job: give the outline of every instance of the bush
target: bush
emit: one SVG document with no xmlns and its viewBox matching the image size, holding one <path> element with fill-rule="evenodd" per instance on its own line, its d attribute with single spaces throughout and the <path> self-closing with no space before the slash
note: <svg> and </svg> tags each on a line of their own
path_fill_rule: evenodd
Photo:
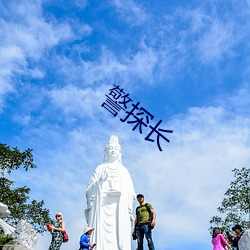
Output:
<svg viewBox="0 0 250 250">
<path fill-rule="evenodd" d="M 8 235 L 0 234 L 0 247 L 2 247 L 4 245 L 12 245 L 14 242 L 14 238 L 12 236 Z"/>
</svg>

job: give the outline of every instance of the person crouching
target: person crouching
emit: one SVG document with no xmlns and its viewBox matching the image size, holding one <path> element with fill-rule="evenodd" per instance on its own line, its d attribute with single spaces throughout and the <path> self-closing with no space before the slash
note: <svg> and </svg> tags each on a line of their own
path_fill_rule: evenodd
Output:
<svg viewBox="0 0 250 250">
<path fill-rule="evenodd" d="M 86 227 L 83 234 L 81 235 L 80 240 L 80 249 L 78 250 L 90 250 L 94 248 L 96 244 L 94 243 L 95 244 L 90 244 L 90 236 L 92 232 L 95 229 L 92 227 Z"/>
</svg>

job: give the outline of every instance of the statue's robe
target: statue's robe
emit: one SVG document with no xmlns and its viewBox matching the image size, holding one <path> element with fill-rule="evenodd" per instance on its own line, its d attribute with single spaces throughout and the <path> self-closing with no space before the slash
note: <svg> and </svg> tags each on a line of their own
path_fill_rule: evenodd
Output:
<svg viewBox="0 0 250 250">
<path fill-rule="evenodd" d="M 96 228 L 91 235 L 91 243 L 97 243 L 95 250 L 131 250 L 131 229 L 133 222 L 133 206 L 135 198 L 135 193 L 131 177 L 128 171 L 121 163 L 117 164 L 115 169 L 109 168 L 109 164 L 107 163 L 98 166 L 92 176 L 86 190 L 87 208 L 85 211 L 85 215 L 88 226 Z"/>
<path fill-rule="evenodd" d="M 241 237 L 238 243 L 239 249 L 242 250 L 250 250 L 250 229 L 249 229 L 245 231 Z"/>
</svg>

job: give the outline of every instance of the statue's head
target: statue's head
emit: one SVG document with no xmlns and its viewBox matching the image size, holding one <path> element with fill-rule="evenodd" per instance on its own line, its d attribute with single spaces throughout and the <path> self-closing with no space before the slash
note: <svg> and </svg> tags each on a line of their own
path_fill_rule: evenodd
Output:
<svg viewBox="0 0 250 250">
<path fill-rule="evenodd" d="M 121 145 L 119 143 L 119 138 L 115 135 L 111 135 L 109 139 L 109 141 L 106 145 L 104 152 L 104 162 L 115 162 L 113 161 L 118 160 L 120 163 L 121 161 L 121 153 L 122 155 Z"/>
<path fill-rule="evenodd" d="M 9 216 L 10 215 L 10 211 L 8 210 L 8 206 L 0 202 L 0 218 L 4 218 Z"/>
</svg>

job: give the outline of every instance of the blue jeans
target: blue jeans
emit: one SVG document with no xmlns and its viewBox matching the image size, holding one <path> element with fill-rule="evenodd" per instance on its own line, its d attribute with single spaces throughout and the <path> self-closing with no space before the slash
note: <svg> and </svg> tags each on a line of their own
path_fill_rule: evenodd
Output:
<svg viewBox="0 0 250 250">
<path fill-rule="evenodd" d="M 152 231 L 149 227 L 148 224 L 142 224 L 137 226 L 136 233 L 138 244 L 138 250 L 143 250 L 143 244 L 144 236 L 145 234 L 148 244 L 148 246 L 149 250 L 155 250 L 154 245 L 152 238 Z"/>
</svg>

